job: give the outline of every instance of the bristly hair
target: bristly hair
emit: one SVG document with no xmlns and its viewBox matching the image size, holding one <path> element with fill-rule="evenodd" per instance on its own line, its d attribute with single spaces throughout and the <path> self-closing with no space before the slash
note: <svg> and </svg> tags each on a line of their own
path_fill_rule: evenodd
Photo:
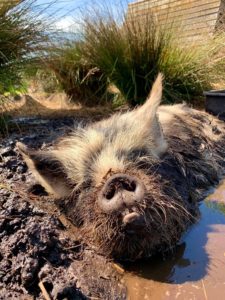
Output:
<svg viewBox="0 0 225 300">
<path fill-rule="evenodd" d="M 96 198 L 102 187 L 96 187 L 86 194 L 82 196 L 77 201 L 77 195 L 71 195 L 70 199 L 63 203 L 63 211 L 71 221 L 80 227 L 84 241 L 90 245 L 94 245 L 98 252 L 102 253 L 107 256 L 116 258 L 133 260 L 151 255 L 159 250 L 172 249 L 188 226 L 195 221 L 198 216 L 198 210 L 191 212 L 188 206 L 184 203 L 175 189 L 168 182 L 164 182 L 156 175 L 151 176 L 147 175 L 142 171 L 126 170 L 126 174 L 138 176 L 147 187 L 147 192 L 142 202 L 136 204 L 134 209 L 144 217 L 146 225 L 143 231 L 138 232 L 138 234 L 132 235 L 127 234 L 120 218 L 120 212 L 116 212 L 111 215 L 106 214 L 101 211 L 96 203 Z"/>
</svg>

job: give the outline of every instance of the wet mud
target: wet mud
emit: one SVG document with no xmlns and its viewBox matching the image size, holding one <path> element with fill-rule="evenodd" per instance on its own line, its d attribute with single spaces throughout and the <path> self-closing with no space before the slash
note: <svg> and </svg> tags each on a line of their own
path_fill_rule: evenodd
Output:
<svg viewBox="0 0 225 300">
<path fill-rule="evenodd" d="M 15 146 L 16 141 L 20 141 L 32 147 L 50 147 L 52 142 L 59 137 L 69 132 L 71 127 L 76 126 L 76 121 L 68 118 L 46 122 L 31 122 L 28 127 L 25 123 L 21 131 L 17 131 L 0 140 L 0 300 L 11 299 L 46 299 L 46 295 L 51 299 L 128 299 L 133 300 L 184 299 L 224 299 L 225 290 L 225 180 L 200 204 L 201 217 L 198 223 L 192 226 L 182 239 L 172 254 L 154 257 L 148 260 L 123 265 L 125 272 L 108 261 L 94 250 L 82 243 L 76 228 L 71 225 L 57 209 L 54 205 L 53 200 L 48 197 L 45 192 L 33 179 Z"/>
<path fill-rule="evenodd" d="M 74 120 L 54 120 L 48 123 L 47 127 L 45 123 L 30 125 L 21 132 L 14 133 L 0 141 L 0 299 L 49 299 L 84 299 L 126 299 L 126 290 L 121 281 L 121 277 L 111 263 L 81 242 L 75 230 L 55 208 L 52 200 L 48 199 L 43 189 L 37 185 L 18 152 L 15 146 L 16 141 L 22 141 L 32 147 L 51 146 L 52 141 L 69 131 L 69 126 L 74 126 Z"/>
<path fill-rule="evenodd" d="M 224 299 L 225 291 L 225 196 L 225 180 L 223 180 L 215 190 L 211 190 L 210 195 L 203 201 L 200 204 L 201 217 L 198 223 L 192 226 L 175 249 L 174 254 L 167 257 L 155 257 L 147 261 L 140 262 L 126 266 L 128 270 L 125 277 L 128 290 L 128 299 L 132 300 L 151 299 L 177 299 L 186 300 L 195 299 L 199 300 Z"/>
</svg>

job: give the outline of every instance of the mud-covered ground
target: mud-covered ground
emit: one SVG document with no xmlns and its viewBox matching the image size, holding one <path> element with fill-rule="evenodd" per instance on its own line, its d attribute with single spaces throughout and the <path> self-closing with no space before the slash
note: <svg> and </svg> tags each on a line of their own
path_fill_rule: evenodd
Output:
<svg viewBox="0 0 225 300">
<path fill-rule="evenodd" d="M 50 146 L 53 141 L 60 136 L 67 133 L 77 120 L 67 119 L 31 122 L 22 127 L 22 131 L 13 132 L 7 137 L 0 139 L 0 299 L 73 299 L 126 299 L 126 290 L 121 282 L 120 275 L 113 264 L 82 243 L 77 232 L 56 209 L 52 201 L 39 186 L 35 184 L 34 179 L 27 169 L 15 146 L 16 141 L 20 141 L 32 147 L 41 147 Z"/>
</svg>

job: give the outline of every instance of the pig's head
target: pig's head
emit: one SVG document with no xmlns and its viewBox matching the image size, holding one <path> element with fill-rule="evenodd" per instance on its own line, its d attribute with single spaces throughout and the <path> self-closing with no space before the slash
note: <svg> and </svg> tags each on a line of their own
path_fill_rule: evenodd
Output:
<svg viewBox="0 0 225 300">
<path fill-rule="evenodd" d="M 151 254 L 158 250 L 170 247 L 179 239 L 188 222 L 189 216 L 178 195 L 171 185 L 157 175 L 155 164 L 159 165 L 162 158 L 167 153 L 167 144 L 157 117 L 157 109 L 160 103 L 162 94 L 162 76 L 159 75 L 145 104 L 134 110 L 121 114 L 117 114 L 103 121 L 95 123 L 84 128 L 78 128 L 73 134 L 59 142 L 54 149 L 46 151 L 36 151 L 27 149 L 22 143 L 17 144 L 30 169 L 48 192 L 58 198 L 57 202 L 63 208 L 66 215 L 75 225 L 79 227 L 86 242 L 94 246 L 100 251 L 106 255 L 117 258 L 134 259 Z"/>
</svg>

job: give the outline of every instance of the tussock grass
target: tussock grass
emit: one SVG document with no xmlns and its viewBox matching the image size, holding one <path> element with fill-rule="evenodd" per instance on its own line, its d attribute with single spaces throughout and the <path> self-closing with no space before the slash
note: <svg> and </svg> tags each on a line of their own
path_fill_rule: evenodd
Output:
<svg viewBox="0 0 225 300">
<path fill-rule="evenodd" d="M 105 12 L 93 9 L 84 20 L 84 39 L 83 50 L 88 60 L 93 65 L 99 68 L 120 91 L 127 100 L 130 105 L 134 106 L 143 102 L 146 98 L 150 90 L 152 84 L 158 72 L 162 72 L 165 76 L 164 100 L 167 102 L 179 102 L 185 100 L 190 103 L 197 96 L 202 95 L 203 90 L 210 89 L 213 83 L 220 79 L 223 75 L 224 65 L 224 54 L 220 53 L 224 46 L 224 36 L 204 37 L 204 43 L 186 43 L 178 38 L 179 36 L 178 27 L 176 24 L 176 30 L 172 25 L 161 26 L 157 23 L 153 15 L 150 14 L 139 19 L 132 18 L 132 14 L 127 19 L 125 13 L 121 18 L 122 22 L 118 22 L 118 18 L 108 9 Z"/>
<path fill-rule="evenodd" d="M 43 49 L 45 48 L 50 36 L 46 33 L 46 28 L 48 29 L 47 23 L 41 18 L 41 13 L 40 9 L 37 9 L 37 0 L 22 0 L 20 1 L 1 1 L 0 6 L 0 132 L 6 133 L 8 129 L 8 123 L 9 117 L 7 113 L 8 109 L 8 104 L 10 97 L 18 93 L 26 91 L 26 85 L 24 81 L 24 73 L 28 65 L 33 64 L 42 54 Z M 36 4 L 36 10 L 34 9 Z"/>
<path fill-rule="evenodd" d="M 90 62 L 83 54 L 83 43 L 80 41 L 67 41 L 61 46 L 55 46 L 49 49 L 49 56 L 45 62 L 48 68 L 54 72 L 57 79 L 61 87 L 71 99 L 74 102 L 78 102 L 83 105 L 90 106 L 94 106 L 105 102 L 107 98 L 107 78 L 100 69 Z"/>
<path fill-rule="evenodd" d="M 23 84 L 23 76 L 28 64 L 36 70 L 37 77 L 46 84 L 45 88 L 50 93 L 54 91 L 56 85 L 56 90 L 64 90 L 73 101 L 89 106 L 95 106 L 112 100 L 108 95 L 108 86 L 113 86 L 119 91 L 115 98 L 115 105 L 121 105 L 125 101 L 132 106 L 138 105 L 144 102 L 158 73 L 162 72 L 165 76 L 164 87 L 164 101 L 170 103 L 185 101 L 195 104 L 198 97 L 202 95 L 203 90 L 209 89 L 224 77 L 224 34 L 211 37 L 204 37 L 204 43 L 188 42 L 179 39 L 180 34 L 177 30 L 182 31 L 182 27 L 170 25 L 160 26 L 152 14 L 136 20 L 132 15 L 127 16 L 125 10 L 119 6 L 117 11 L 106 5 L 91 7 L 80 13 L 77 25 L 78 34 L 64 38 L 61 32 L 49 34 L 49 24 L 45 23 L 41 17 L 42 12 L 31 9 L 37 0 L 22 0 L 20 4 L 15 6 L 8 4 L 0 5 L 0 94 L 15 93 Z M 56 0 L 51 0 L 48 5 L 53 5 Z"/>
<path fill-rule="evenodd" d="M 45 33 L 45 25 L 37 15 L 31 14 L 31 9 L 37 0 L 22 0 L 19 4 L 15 5 L 16 2 L 8 1 L 1 2 L 0 9 L 0 86 L 0 94 L 4 94 L 6 92 L 13 93 L 22 87 L 22 73 L 27 63 L 29 63 L 34 59 L 35 53 L 40 50 L 41 45 L 48 39 L 47 35 Z"/>
</svg>

